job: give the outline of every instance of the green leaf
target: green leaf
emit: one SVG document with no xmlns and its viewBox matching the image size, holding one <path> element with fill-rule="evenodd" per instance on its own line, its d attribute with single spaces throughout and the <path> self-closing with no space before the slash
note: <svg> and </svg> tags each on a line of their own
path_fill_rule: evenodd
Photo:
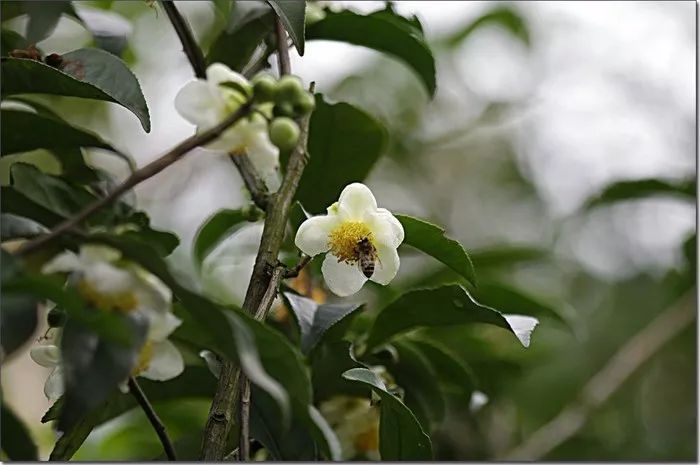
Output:
<svg viewBox="0 0 700 465">
<path fill-rule="evenodd" d="M 458 242 L 445 236 L 445 232 L 442 228 L 422 220 L 412 217 L 404 215 L 396 215 L 397 219 L 401 222 L 404 228 L 405 235 L 404 244 L 409 245 L 433 257 L 446 265 L 463 277 L 472 285 L 476 286 L 476 275 L 470 257 L 462 245 Z"/>
<path fill-rule="evenodd" d="M 420 28 L 416 27 L 417 20 L 411 21 L 397 15 L 390 11 L 385 10 L 366 15 L 362 15 L 347 11 L 336 13 L 327 10 L 325 18 L 309 26 L 306 31 L 306 40 L 325 40 L 342 41 L 355 45 L 367 47 L 393 56 L 403 61 L 415 71 L 422 81 L 431 96 L 435 95 L 436 83 L 434 58 Z"/>
<path fill-rule="evenodd" d="M 20 266 L 11 255 L 3 249 L 1 262 L 2 272 L 2 298 L 0 302 L 0 340 L 3 358 L 9 356 L 26 342 L 34 333 L 38 323 L 37 310 L 38 300 L 29 292 L 14 292 L 7 287 L 9 283 L 20 278 L 23 274 L 19 267 Z"/>
<path fill-rule="evenodd" d="M 47 227 L 52 227 L 61 222 L 63 218 L 40 204 L 31 200 L 13 188 L 8 186 L 2 186 L 0 189 L 0 209 L 5 213 L 11 213 L 20 216 L 26 217 L 39 223 Z"/>
<path fill-rule="evenodd" d="M 133 396 L 129 393 L 116 392 L 108 400 L 82 417 L 75 426 L 58 439 L 50 456 L 51 460 L 68 461 L 77 451 L 94 428 L 138 406 Z M 200 398 L 209 399 L 214 395 L 216 387 L 216 380 L 205 367 L 197 366 L 187 366 L 184 372 L 174 379 L 162 382 L 139 378 L 139 384 L 148 399 L 156 406 L 160 403 L 180 399 Z M 41 420 L 44 423 L 58 419 L 65 399 L 61 398 L 51 406 Z"/>
<path fill-rule="evenodd" d="M 110 53 L 99 49 L 85 48 L 62 54 L 61 70 L 38 61 L 19 58 L 4 58 L 1 66 L 2 96 L 21 94 L 45 94 L 69 96 L 108 101 L 117 103 L 125 107 L 137 116 L 146 132 L 150 131 L 149 111 L 138 81 L 122 60 Z"/>
<path fill-rule="evenodd" d="M 300 56 L 304 56 L 305 26 L 305 16 L 306 0 L 268 0 L 268 2 L 275 12 L 280 18 L 284 26 L 292 40 Z"/>
<path fill-rule="evenodd" d="M 543 249 L 525 246 L 509 245 L 504 245 L 487 248 L 471 250 L 470 255 L 471 260 L 476 269 L 480 269 L 504 267 L 512 266 L 521 262 L 542 260 L 548 256 L 549 252 Z"/>
<path fill-rule="evenodd" d="M 695 178 L 684 181 L 675 181 L 675 182 L 652 178 L 629 181 L 622 181 L 611 184 L 605 188 L 601 193 L 591 198 L 585 203 L 583 208 L 586 210 L 601 206 L 605 206 L 622 201 L 636 200 L 656 196 L 668 196 L 691 201 L 695 200 L 697 185 Z"/>
<path fill-rule="evenodd" d="M 388 392 L 382 380 L 371 370 L 363 368 L 355 368 L 342 373 L 345 379 L 368 385 L 381 397 L 380 438 L 379 448 L 382 461 L 408 460 L 413 461 L 429 461 L 433 459 L 431 442 L 429 436 L 424 432 L 414 414 L 397 398 Z"/>
<path fill-rule="evenodd" d="M 308 354 L 313 350 L 315 346 L 322 342 L 328 331 L 334 326 L 345 322 L 349 322 L 348 318 L 361 308 L 362 304 L 318 304 L 313 300 L 288 292 L 283 294 L 292 310 L 298 323 L 301 334 L 301 349 L 304 354 Z"/>
<path fill-rule="evenodd" d="M 64 150 L 83 147 L 95 147 L 113 150 L 111 146 L 97 135 L 90 132 L 70 125 L 60 120 L 27 111 L 2 109 L 0 112 L 3 123 L 1 128 L 2 146 L 2 156 L 39 149 L 55 150 Z"/>
<path fill-rule="evenodd" d="M 1 32 L 0 43 L 0 54 L 3 58 L 9 56 L 10 52 L 16 49 L 26 49 L 28 44 L 25 38 L 19 34 L 14 31 L 7 29 L 2 28 Z M 3 7 L 8 4 L 6 1 L 3 5 Z"/>
<path fill-rule="evenodd" d="M 342 394 L 357 397 L 367 396 L 370 392 L 365 387 L 349 381 L 342 377 L 342 373 L 353 368 L 367 367 L 355 359 L 352 354 L 352 343 L 342 340 L 327 343 L 317 348 L 311 356 L 312 366 L 311 364 L 312 383 L 315 403 L 317 404 L 334 396 Z"/>
<path fill-rule="evenodd" d="M 461 396 L 468 397 L 477 387 L 477 382 L 474 374 L 470 367 L 465 364 L 459 357 L 451 352 L 450 349 L 440 342 L 424 338 L 411 338 L 410 341 L 424 356 L 435 370 L 441 383 L 450 384 L 457 387 Z"/>
<path fill-rule="evenodd" d="M 0 226 L 1 230 L 0 235 L 0 240 L 4 242 L 10 240 L 24 238 L 31 238 L 48 232 L 48 229 L 33 220 L 9 213 L 2 213 L 0 216 Z"/>
<path fill-rule="evenodd" d="M 512 332 L 525 347 L 529 346 L 531 333 L 538 322 L 537 318 L 517 315 L 505 315 L 496 310 L 477 303 L 465 289 L 458 285 L 448 285 L 432 289 L 423 289 L 408 292 L 385 307 L 379 312 L 370 330 L 366 343 L 368 350 L 388 341 L 393 336 L 418 327 L 448 326 L 471 323 L 485 323 L 501 327 Z"/>
<path fill-rule="evenodd" d="M 218 36 L 210 48 L 206 58 L 208 64 L 219 62 L 228 66 L 233 70 L 241 72 L 249 62 L 261 43 L 274 29 L 273 12 L 267 3 L 246 1 L 247 2 L 236 2 L 232 10 L 228 25 L 225 31 Z"/>
<path fill-rule="evenodd" d="M 62 15 L 66 14 L 81 22 L 82 21 L 75 11 L 70 1 L 55 0 L 49 1 L 28 1 L 22 2 L 25 10 L 28 16 L 25 35 L 29 43 L 36 43 L 46 38 L 53 33 Z"/>
<path fill-rule="evenodd" d="M 340 193 L 345 186 L 356 181 L 363 181 L 385 149 L 387 142 L 387 133 L 381 123 L 363 111 L 347 103 L 328 104 L 321 94 L 316 94 L 316 108 L 311 117 L 308 147 L 310 159 L 301 179 L 296 197 L 306 209 L 313 213 L 324 212 L 327 207 L 337 200 Z"/>
<path fill-rule="evenodd" d="M 61 334 L 61 361 L 64 372 L 64 382 L 65 386 L 64 403 L 58 420 L 57 429 L 64 432 L 73 427 L 81 417 L 104 402 L 116 389 L 119 383 L 126 379 L 137 362 L 142 347 L 145 342 L 148 329 L 148 318 L 140 313 L 134 312 L 118 316 L 130 327 L 132 338 L 131 344 L 127 345 L 115 343 L 101 338 L 99 334 L 72 319 L 68 319 Z"/>
<path fill-rule="evenodd" d="M 193 243 L 193 255 L 197 264 L 201 264 L 204 259 L 211 250 L 224 239 L 234 232 L 243 223 L 247 220 L 248 214 L 244 209 L 230 210 L 232 209 L 222 209 L 211 215 L 200 227 L 195 235 Z"/>
<path fill-rule="evenodd" d="M 492 308 L 496 308 L 505 313 L 520 313 L 537 317 L 547 317 L 552 318 L 561 323 L 567 323 L 561 313 L 561 309 L 557 309 L 556 305 L 546 301 L 540 297 L 531 295 L 524 291 L 498 282 L 491 281 L 481 283 L 478 289 L 474 291 L 475 297 L 480 303 Z"/>
<path fill-rule="evenodd" d="M 465 27 L 450 35 L 444 42 L 449 46 L 454 47 L 471 35 L 474 31 L 483 26 L 494 25 L 502 26 L 520 40 L 526 45 L 530 44 L 529 30 L 525 21 L 519 13 L 514 9 L 510 7 L 497 7 L 474 20 Z"/>
<path fill-rule="evenodd" d="M 2 450 L 11 461 L 39 461 L 37 447 L 32 438 L 30 432 L 26 426 L 15 414 L 9 407 L 3 398 L 1 409 L 1 420 L 2 428 L 0 429 L 1 437 Z"/>
</svg>

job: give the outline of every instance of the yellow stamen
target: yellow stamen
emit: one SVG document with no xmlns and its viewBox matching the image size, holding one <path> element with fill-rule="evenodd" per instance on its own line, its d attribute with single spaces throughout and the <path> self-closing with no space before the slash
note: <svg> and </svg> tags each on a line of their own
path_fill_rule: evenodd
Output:
<svg viewBox="0 0 700 465">
<path fill-rule="evenodd" d="M 134 293 L 128 291 L 117 293 L 105 293 L 97 291 L 90 283 L 83 279 L 78 282 L 77 287 L 80 294 L 91 304 L 98 308 L 106 310 L 116 310 L 124 312 L 129 312 L 137 308 L 138 302 Z"/>
<path fill-rule="evenodd" d="M 353 263 L 358 260 L 357 244 L 362 240 L 366 238 L 373 242 L 372 233 L 367 224 L 360 221 L 346 221 L 342 223 L 329 234 L 329 247 L 332 254 L 341 262 Z"/>
<path fill-rule="evenodd" d="M 131 375 L 136 376 L 148 369 L 152 359 L 153 355 L 154 349 L 152 341 L 148 340 L 143 346 L 139 354 L 139 357 L 135 366 L 132 370 Z"/>
</svg>

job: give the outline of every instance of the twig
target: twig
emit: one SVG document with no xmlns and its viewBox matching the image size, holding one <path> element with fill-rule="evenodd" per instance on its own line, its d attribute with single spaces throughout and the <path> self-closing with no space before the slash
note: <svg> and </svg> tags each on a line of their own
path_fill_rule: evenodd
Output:
<svg viewBox="0 0 700 465">
<path fill-rule="evenodd" d="M 297 146 L 290 156 L 284 178 L 278 191 L 270 197 L 261 242 L 244 302 L 243 309 L 251 314 L 255 313 L 264 300 L 276 268 L 278 254 L 282 243 L 291 205 L 307 161 L 307 144 L 310 115 L 307 115 L 300 123 L 301 132 Z M 226 440 L 238 401 L 240 373 L 237 365 L 230 361 L 224 361 L 204 433 L 201 459 L 207 461 L 221 460 L 225 452 Z M 313 82 L 309 91 L 315 90 Z M 271 267 L 274 273 L 268 273 Z"/>
<path fill-rule="evenodd" d="M 266 210 L 269 200 L 270 195 L 266 185 L 257 172 L 250 159 L 246 153 L 230 154 L 231 159 L 236 166 L 248 190 L 255 205 L 262 210 Z"/>
<path fill-rule="evenodd" d="M 225 456 L 224 455 L 223 461 L 237 461 L 239 456 L 239 448 L 237 447 L 230 452 L 230 453 Z"/>
<path fill-rule="evenodd" d="M 130 392 L 135 398 L 145 413 L 158 436 L 162 444 L 164 450 L 167 456 L 169 461 L 176 461 L 177 459 L 173 445 L 167 433 L 165 426 L 158 416 L 147 398 L 141 389 L 134 377 L 129 377 L 128 384 Z"/>
<path fill-rule="evenodd" d="M 297 277 L 303 268 L 311 261 L 313 257 L 304 254 L 298 264 L 292 268 L 287 270 L 284 276 L 286 278 L 293 278 Z"/>
<path fill-rule="evenodd" d="M 192 31 L 184 17 L 180 14 L 175 5 L 171 0 L 161 0 L 161 3 L 182 44 L 185 53 L 192 67 L 197 78 L 206 79 L 206 66 L 203 54 L 194 37 Z"/>
<path fill-rule="evenodd" d="M 278 62 L 280 75 L 285 75 L 290 74 L 291 70 L 289 51 L 289 47 L 287 41 L 287 35 L 281 20 L 278 15 L 275 19 L 277 42 Z"/>
<path fill-rule="evenodd" d="M 250 444 L 249 429 L 250 407 L 250 380 L 246 377 L 244 375 L 240 383 L 239 406 L 239 448 L 238 461 L 250 461 Z"/>
<path fill-rule="evenodd" d="M 199 146 L 204 145 L 214 140 L 226 129 L 237 122 L 249 113 L 252 104 L 249 100 L 237 110 L 213 128 L 189 138 L 179 144 L 164 155 L 134 172 L 130 176 L 107 195 L 94 201 L 74 216 L 60 223 L 48 233 L 25 243 L 14 253 L 18 255 L 26 254 L 36 250 L 64 233 L 69 231 L 77 226 L 96 212 L 114 202 L 122 195 L 140 183 L 154 176 L 177 161 L 193 149 Z"/>
<path fill-rule="evenodd" d="M 692 323 L 696 316 L 694 305 L 694 296 L 690 294 L 678 300 L 675 305 L 666 310 L 627 342 L 609 361 L 604 367 L 589 380 L 582 390 L 577 400 L 568 405 L 552 420 L 537 430 L 521 444 L 506 455 L 501 460 L 513 460 L 522 461 L 539 460 L 577 433 L 585 424 L 590 413 L 603 404 L 616 392 L 629 377 L 666 344 Z"/>
</svg>

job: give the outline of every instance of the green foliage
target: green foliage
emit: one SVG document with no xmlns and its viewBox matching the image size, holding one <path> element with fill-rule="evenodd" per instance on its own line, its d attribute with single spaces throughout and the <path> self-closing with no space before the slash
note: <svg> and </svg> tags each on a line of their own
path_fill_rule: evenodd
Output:
<svg viewBox="0 0 700 465">
<path fill-rule="evenodd" d="M 28 42 L 33 43 L 39 42 L 49 36 L 54 30 L 61 16 L 65 14 L 82 23 L 81 19 L 77 14 L 70 1 L 58 0 L 60 1 L 26 1 L 22 2 L 24 10 L 28 14 L 28 19 L 25 36 Z"/>
<path fill-rule="evenodd" d="M 414 415 L 401 401 L 388 391 L 382 380 L 373 371 L 363 368 L 355 368 L 344 372 L 343 377 L 349 380 L 368 385 L 381 397 L 380 442 L 380 452 L 382 460 L 388 461 L 409 460 L 433 460 L 432 449 L 430 438 L 423 430 Z"/>
<path fill-rule="evenodd" d="M 214 249 L 216 245 L 235 231 L 248 219 L 248 215 L 246 211 L 242 209 L 235 210 L 225 209 L 216 212 L 207 219 L 199 228 L 195 236 L 193 243 L 193 255 L 196 263 L 200 264 L 209 252 Z"/>
<path fill-rule="evenodd" d="M 145 131 L 150 132 L 150 119 L 147 105 L 139 84 L 131 70 L 118 58 L 110 53 L 101 50 L 85 48 L 63 54 L 60 70 L 39 61 L 22 58 L 4 58 L 1 66 L 3 83 L 2 97 L 19 94 L 44 94 L 70 96 L 115 102 L 128 109 L 138 117 Z"/>
<path fill-rule="evenodd" d="M 695 198 L 697 186 L 696 179 L 679 182 L 673 182 L 657 179 L 650 178 L 630 181 L 621 181 L 607 186 L 602 192 L 586 201 L 583 209 L 590 209 L 623 201 L 629 201 L 658 196 L 668 196 L 691 201 Z"/>
<path fill-rule="evenodd" d="M 323 212 L 331 204 L 336 201 L 343 188 L 351 182 L 363 180 L 386 148 L 386 131 L 379 122 L 358 108 L 343 102 L 333 104 L 327 103 L 321 94 L 316 94 L 316 108 L 311 117 L 308 147 L 310 158 L 299 185 L 296 198 L 311 213 Z"/>
<path fill-rule="evenodd" d="M 445 231 L 439 227 L 419 219 L 404 215 L 397 215 L 397 219 L 402 223 L 405 234 L 404 244 L 411 246 L 437 259 L 455 271 L 472 285 L 476 286 L 476 275 L 469 255 L 460 243 L 445 236 Z"/>
<path fill-rule="evenodd" d="M 28 429 L 23 423 L 9 407 L 3 399 L 1 407 L 1 420 L 2 425 L 1 434 L 2 450 L 10 460 L 17 461 L 38 461 L 38 456 L 37 447 L 34 442 Z"/>
<path fill-rule="evenodd" d="M 503 27 L 526 45 L 530 45 L 530 35 L 528 27 L 525 21 L 517 10 L 511 7 L 505 6 L 501 6 L 493 9 L 485 14 L 480 16 L 463 28 L 450 35 L 444 42 L 449 46 L 454 46 L 460 44 L 466 39 L 475 31 L 482 27 L 492 25 L 497 25 Z"/>
<path fill-rule="evenodd" d="M 306 32 L 306 40 L 329 40 L 346 42 L 355 45 L 367 47 L 393 56 L 401 60 L 411 67 L 420 78 L 432 97 L 436 91 L 435 62 L 432 53 L 425 39 L 419 22 L 416 18 L 409 20 L 397 15 L 388 9 L 367 15 L 362 15 L 347 11 L 335 13 L 327 10 L 325 18 L 309 26 Z"/>
<path fill-rule="evenodd" d="M 38 300 L 31 293 L 21 292 L 14 293 L 8 290 L 8 284 L 22 277 L 22 270 L 10 254 L 2 250 L 2 259 L 0 264 L 2 268 L 2 289 L 3 297 L 0 303 L 0 339 L 2 346 L 2 351 L 5 357 L 10 355 L 26 342 L 33 334 L 37 325 L 37 308 Z"/>
<path fill-rule="evenodd" d="M 23 238 L 30 238 L 47 232 L 48 230 L 40 224 L 30 219 L 7 213 L 2 213 L 0 216 L 0 240 L 5 241 Z"/>
<path fill-rule="evenodd" d="M 306 0 L 269 0 L 269 4 L 280 18 L 283 24 L 294 44 L 300 56 L 304 56 L 305 28 L 305 20 Z"/>
</svg>

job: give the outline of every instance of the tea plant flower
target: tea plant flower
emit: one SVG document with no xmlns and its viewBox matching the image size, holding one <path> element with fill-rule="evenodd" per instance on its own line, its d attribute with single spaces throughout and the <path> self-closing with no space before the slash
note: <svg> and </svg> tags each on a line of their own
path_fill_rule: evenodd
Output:
<svg viewBox="0 0 700 465">
<path fill-rule="evenodd" d="M 327 214 L 309 218 L 300 226 L 295 239 L 295 244 L 301 251 L 310 256 L 327 253 L 322 266 L 322 272 L 329 289 L 338 296 L 347 296 L 358 292 L 368 279 L 385 286 L 395 277 L 400 263 L 397 249 L 404 239 L 404 231 L 400 222 L 386 209 L 377 207 L 376 199 L 368 187 L 360 183 L 354 183 L 347 186 L 341 193 L 338 201 L 327 209 Z"/>
<path fill-rule="evenodd" d="M 372 405 L 369 399 L 339 395 L 331 398 L 320 405 L 320 412 L 335 432 L 340 443 L 343 460 L 361 459 L 380 460 L 379 449 L 379 412 L 377 407 Z"/>
<path fill-rule="evenodd" d="M 68 251 L 61 253 L 43 267 L 44 273 L 65 272 L 71 273 L 69 281 L 89 304 L 95 307 L 95 311 L 138 312 L 147 317 L 149 326 L 146 341 L 140 350 L 137 362 L 132 371 L 132 376 L 142 376 L 153 380 L 164 381 L 178 376 L 184 369 L 184 361 L 179 351 L 167 338 L 182 322 L 171 313 L 171 292 L 159 279 L 136 265 L 123 261 L 120 253 L 110 247 L 88 245 L 82 246 L 78 254 Z M 33 348 L 30 352 L 31 357 L 38 365 L 54 369 L 45 383 L 45 394 L 50 399 L 57 399 L 63 392 L 63 371 L 60 358 L 60 352 L 55 342 Z M 60 340 L 60 331 L 56 338 Z"/>
<path fill-rule="evenodd" d="M 245 102 L 252 91 L 252 85 L 246 78 L 220 63 L 213 63 L 206 69 L 206 80 L 200 79 L 189 82 L 180 90 L 175 99 L 175 108 L 185 119 L 196 126 L 199 133 L 215 126 L 238 109 Z M 224 151 L 231 154 L 246 153 L 259 173 L 266 178 L 277 171 L 279 163 L 279 149 L 270 140 L 267 121 L 265 117 L 256 112 L 227 129 L 221 136 L 206 146 L 211 149 Z M 257 109 L 271 117 L 271 105 L 258 105 Z"/>
</svg>

